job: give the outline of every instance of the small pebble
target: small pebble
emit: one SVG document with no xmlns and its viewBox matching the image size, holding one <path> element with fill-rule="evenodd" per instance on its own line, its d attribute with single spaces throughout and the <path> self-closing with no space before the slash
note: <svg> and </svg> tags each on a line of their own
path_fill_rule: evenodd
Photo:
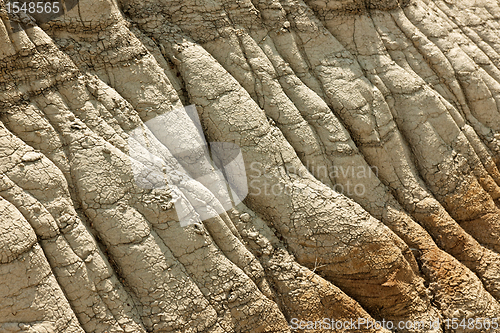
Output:
<svg viewBox="0 0 500 333">
<path fill-rule="evenodd" d="M 244 222 L 247 223 L 251 221 L 251 217 L 248 213 L 244 213 L 240 215 L 241 222 L 242 221 Z"/>
<path fill-rule="evenodd" d="M 249 232 L 247 236 L 248 238 L 252 240 L 256 240 L 257 239 L 259 235 L 258 232 Z"/>
<path fill-rule="evenodd" d="M 27 153 L 23 155 L 22 160 L 24 162 L 33 162 L 38 160 L 42 158 L 43 156 L 43 154 L 36 152 L 27 152 Z"/>
</svg>

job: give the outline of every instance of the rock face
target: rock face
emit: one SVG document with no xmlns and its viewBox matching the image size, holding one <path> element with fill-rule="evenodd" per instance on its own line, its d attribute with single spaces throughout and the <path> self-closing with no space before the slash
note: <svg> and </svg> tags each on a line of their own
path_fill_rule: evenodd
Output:
<svg viewBox="0 0 500 333">
<path fill-rule="evenodd" d="M 68 3 L 61 14 L 34 18 L 21 11 L 15 14 L 11 3 L 0 0 L 0 332 L 293 332 L 332 332 L 328 325 L 355 321 L 335 327 L 340 332 L 500 332 L 500 231 L 500 4 L 495 0 L 238 0 L 230 1 L 208 0 L 81 0 Z M 383 325 L 361 324 L 376 321 Z"/>
</svg>

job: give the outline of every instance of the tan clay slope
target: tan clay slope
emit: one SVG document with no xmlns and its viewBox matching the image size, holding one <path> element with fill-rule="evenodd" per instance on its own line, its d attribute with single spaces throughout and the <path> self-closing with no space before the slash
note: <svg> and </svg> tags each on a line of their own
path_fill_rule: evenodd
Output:
<svg viewBox="0 0 500 333">
<path fill-rule="evenodd" d="M 8 14 L 4 1 L 0 4 L 0 332 L 292 332 L 294 320 L 317 321 L 327 318 L 342 321 L 353 319 L 430 322 L 500 317 L 500 4 L 495 0 L 466 2 L 442 0 L 390 1 L 281 0 L 197 1 L 82 0 L 65 14 L 38 26 L 29 16 Z M 242 204 L 227 194 L 222 174 L 214 172 L 195 124 L 179 109 L 195 104 L 206 141 L 224 143 L 241 150 L 249 192 Z M 406 327 L 398 332 L 459 332 L 448 325 L 430 327 Z M 362 327 L 337 332 L 386 332 L 390 330 Z M 469 326 L 467 332 L 497 332 Z M 148 179 L 147 187 L 137 179 Z"/>
</svg>

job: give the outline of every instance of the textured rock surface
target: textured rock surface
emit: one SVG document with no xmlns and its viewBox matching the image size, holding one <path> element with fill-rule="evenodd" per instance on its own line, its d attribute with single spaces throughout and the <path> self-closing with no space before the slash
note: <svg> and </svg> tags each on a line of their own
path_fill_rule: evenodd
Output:
<svg viewBox="0 0 500 333">
<path fill-rule="evenodd" d="M 500 317 L 500 5 L 499 1 L 419 0 L 381 1 L 341 0 L 119 0 L 85 0 L 49 22 L 37 22 L 25 14 L 10 14 L 4 0 L 0 2 L 0 332 L 292 332 L 291 320 L 317 321 L 326 318 L 432 322 Z M 188 119 L 159 123 L 187 105 L 195 105 L 206 141 L 230 143 L 242 151 L 248 194 L 243 202 L 232 201 L 220 183 L 223 176 L 214 172 L 213 163 L 191 144 L 204 141 Z M 459 328 L 443 325 L 434 328 L 408 327 L 397 332 L 492 332 L 500 329 Z M 163 168 L 156 179 L 161 186 L 139 184 L 136 170 L 154 170 L 151 153 Z M 338 330 L 340 332 L 389 332 L 385 327 Z M 190 177 L 166 177 L 171 170 Z"/>
</svg>

